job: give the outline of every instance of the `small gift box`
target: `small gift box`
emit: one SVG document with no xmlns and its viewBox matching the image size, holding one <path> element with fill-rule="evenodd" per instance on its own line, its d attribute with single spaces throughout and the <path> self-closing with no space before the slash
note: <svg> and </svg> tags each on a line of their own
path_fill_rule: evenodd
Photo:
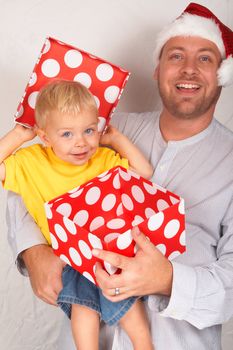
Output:
<svg viewBox="0 0 233 350">
<path fill-rule="evenodd" d="M 87 87 L 94 96 L 98 107 L 100 120 L 99 127 L 101 132 L 109 120 L 118 102 L 130 73 L 115 65 L 82 50 L 52 38 L 48 37 L 43 46 L 20 103 L 19 103 L 15 117 L 15 121 L 27 126 L 34 126 L 35 122 L 34 117 L 34 111 L 37 94 L 44 85 L 55 79 L 62 79 L 78 81 Z"/>
<path fill-rule="evenodd" d="M 130 171 L 120 167 L 115 167 L 84 184 L 46 203 L 45 207 L 51 238 L 52 246 L 55 254 L 94 283 L 96 283 L 95 274 L 95 263 L 99 260 L 92 255 L 92 248 L 99 248 L 116 252 L 130 257 L 134 255 L 137 249 L 131 235 L 131 228 L 136 225 L 165 256 L 171 259 L 185 251 L 185 231 L 184 200 L 178 196 Z M 116 273 L 118 269 L 103 261 L 103 266 L 109 274 Z"/>
</svg>

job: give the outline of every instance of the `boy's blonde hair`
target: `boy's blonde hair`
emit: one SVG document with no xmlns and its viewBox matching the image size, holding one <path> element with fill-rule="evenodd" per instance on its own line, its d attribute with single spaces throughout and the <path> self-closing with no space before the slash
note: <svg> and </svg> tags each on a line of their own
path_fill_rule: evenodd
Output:
<svg viewBox="0 0 233 350">
<path fill-rule="evenodd" d="M 37 97 L 35 109 L 35 118 L 36 122 L 39 127 L 45 127 L 47 118 L 50 112 L 56 110 L 62 113 L 66 113 L 76 115 L 84 110 L 91 109 L 96 112 L 98 117 L 98 111 L 96 103 L 94 97 L 86 87 L 80 83 L 75 81 L 59 80 L 55 80 L 43 87 L 40 91 Z"/>
</svg>

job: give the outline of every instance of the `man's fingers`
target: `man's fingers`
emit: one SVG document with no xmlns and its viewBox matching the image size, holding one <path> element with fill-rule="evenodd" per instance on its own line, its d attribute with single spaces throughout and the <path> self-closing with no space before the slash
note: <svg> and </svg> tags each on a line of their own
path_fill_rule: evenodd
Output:
<svg viewBox="0 0 233 350">
<path fill-rule="evenodd" d="M 132 229 L 131 234 L 132 232 L 132 236 L 139 249 L 143 250 L 146 253 L 150 254 L 155 252 L 155 248 L 153 244 L 154 243 L 151 243 L 149 239 L 141 232 L 137 226 L 136 226 Z"/>
<path fill-rule="evenodd" d="M 122 278 L 120 274 L 115 274 L 110 276 L 102 267 L 100 263 L 96 263 L 96 267 L 95 274 L 99 285 L 101 289 L 105 290 L 110 289 L 115 289 L 117 285 L 118 286 L 121 286 L 123 282 L 122 283 Z"/>
<path fill-rule="evenodd" d="M 92 252 L 92 254 L 102 260 L 106 261 L 115 267 L 122 269 L 124 269 L 128 266 L 129 260 L 129 258 L 116 253 L 98 249 L 93 249 Z"/>
</svg>

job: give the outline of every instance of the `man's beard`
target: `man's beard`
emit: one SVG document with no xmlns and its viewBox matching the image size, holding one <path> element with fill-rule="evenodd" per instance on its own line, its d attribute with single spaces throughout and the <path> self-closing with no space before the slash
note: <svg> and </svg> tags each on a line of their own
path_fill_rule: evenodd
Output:
<svg viewBox="0 0 233 350">
<path fill-rule="evenodd" d="M 168 95 L 167 93 L 161 86 L 158 81 L 158 86 L 161 98 L 164 106 L 169 112 L 173 116 L 179 119 L 192 119 L 200 117 L 213 107 L 215 106 L 217 102 L 221 92 L 221 87 L 218 87 L 214 90 L 207 96 L 203 95 L 195 101 L 190 97 L 185 97 L 182 99 L 177 100 L 176 96 Z"/>
</svg>

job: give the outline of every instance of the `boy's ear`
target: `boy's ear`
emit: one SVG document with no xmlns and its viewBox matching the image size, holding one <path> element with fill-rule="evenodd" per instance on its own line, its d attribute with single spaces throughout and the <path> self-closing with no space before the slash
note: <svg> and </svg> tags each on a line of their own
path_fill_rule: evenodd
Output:
<svg viewBox="0 0 233 350">
<path fill-rule="evenodd" d="M 154 76 L 154 80 L 158 80 L 158 78 L 159 66 L 158 64 L 154 71 L 153 78 Z"/>
<path fill-rule="evenodd" d="M 50 143 L 46 133 L 43 129 L 37 127 L 36 130 L 37 135 L 46 146 L 50 146 Z"/>
</svg>

